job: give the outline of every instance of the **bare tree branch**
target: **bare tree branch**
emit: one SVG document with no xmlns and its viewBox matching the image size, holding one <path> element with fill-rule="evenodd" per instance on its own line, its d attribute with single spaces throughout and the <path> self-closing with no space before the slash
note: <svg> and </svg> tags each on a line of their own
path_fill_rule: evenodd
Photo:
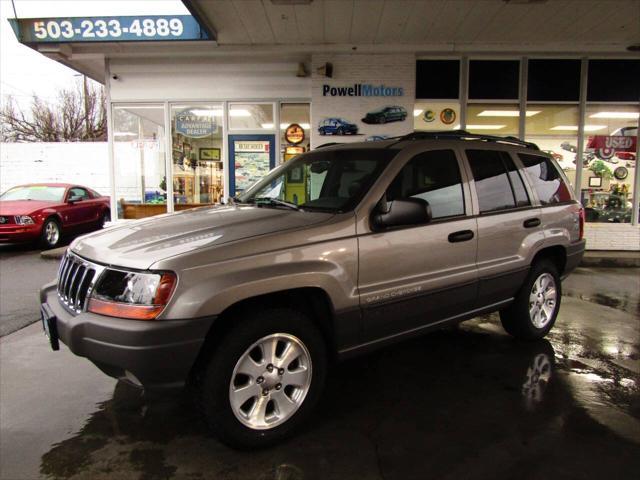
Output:
<svg viewBox="0 0 640 480">
<path fill-rule="evenodd" d="M 87 85 L 85 99 L 83 90 L 79 84 L 74 87 L 61 90 L 58 94 L 57 101 L 51 104 L 44 101 L 35 94 L 31 100 L 30 107 L 24 112 L 10 96 L 0 108 L 0 140 L 7 142 L 59 142 L 82 141 L 106 141 L 107 135 L 106 108 L 104 91 L 101 86 Z"/>
</svg>

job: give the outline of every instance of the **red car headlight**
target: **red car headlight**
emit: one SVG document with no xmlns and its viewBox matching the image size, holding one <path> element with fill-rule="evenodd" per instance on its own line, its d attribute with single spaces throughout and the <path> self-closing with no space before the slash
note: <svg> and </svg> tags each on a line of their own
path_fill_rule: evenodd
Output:
<svg viewBox="0 0 640 480">
<path fill-rule="evenodd" d="M 35 223 L 31 216 L 25 215 L 17 215 L 19 216 L 14 216 L 15 223 L 19 225 L 31 225 Z"/>
<path fill-rule="evenodd" d="M 143 273 L 114 270 L 106 270 L 101 277 L 89 300 L 87 310 L 91 312 L 114 317 L 142 320 L 151 320 L 156 318 L 166 306 L 175 288 L 176 282 L 176 275 L 170 272 L 154 273 Z"/>
</svg>

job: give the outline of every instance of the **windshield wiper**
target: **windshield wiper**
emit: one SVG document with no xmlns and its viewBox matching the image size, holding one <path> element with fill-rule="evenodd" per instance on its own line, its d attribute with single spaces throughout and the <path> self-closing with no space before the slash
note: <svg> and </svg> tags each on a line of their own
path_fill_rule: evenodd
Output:
<svg viewBox="0 0 640 480">
<path fill-rule="evenodd" d="M 255 197 L 247 201 L 247 203 L 254 203 L 258 206 L 282 206 L 291 209 L 296 210 L 300 209 L 299 205 L 275 198 L 267 197 Z"/>
</svg>

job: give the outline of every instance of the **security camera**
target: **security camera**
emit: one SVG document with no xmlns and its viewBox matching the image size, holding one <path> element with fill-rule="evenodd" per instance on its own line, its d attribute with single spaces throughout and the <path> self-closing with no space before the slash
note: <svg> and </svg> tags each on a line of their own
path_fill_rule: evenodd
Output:
<svg viewBox="0 0 640 480">
<path fill-rule="evenodd" d="M 120 77 L 116 74 L 112 74 L 111 78 L 114 80 L 118 80 L 119 78 Z"/>
</svg>

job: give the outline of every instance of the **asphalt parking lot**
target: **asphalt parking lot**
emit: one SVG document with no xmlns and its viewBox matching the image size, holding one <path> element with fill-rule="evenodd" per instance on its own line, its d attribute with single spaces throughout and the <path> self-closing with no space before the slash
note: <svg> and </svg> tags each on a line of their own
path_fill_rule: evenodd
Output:
<svg viewBox="0 0 640 480">
<path fill-rule="evenodd" d="M 103 375 L 85 359 L 76 357 L 63 346 L 60 352 L 51 352 L 38 323 L 30 324 L 38 318 L 37 287 L 54 276 L 58 262 L 41 259 L 38 252 L 25 249 L 0 250 L 0 326 L 3 336 L 0 340 L 0 478 L 131 479 L 325 479 L 596 478 L 635 479 L 640 468 L 640 272 L 636 269 L 580 269 L 564 283 L 565 294 L 558 322 L 546 341 L 520 344 L 504 334 L 494 314 L 337 365 L 332 371 L 319 412 L 303 432 L 280 446 L 256 452 L 239 452 L 228 449 L 208 434 L 187 395 L 145 398 L 140 392 Z"/>
</svg>

